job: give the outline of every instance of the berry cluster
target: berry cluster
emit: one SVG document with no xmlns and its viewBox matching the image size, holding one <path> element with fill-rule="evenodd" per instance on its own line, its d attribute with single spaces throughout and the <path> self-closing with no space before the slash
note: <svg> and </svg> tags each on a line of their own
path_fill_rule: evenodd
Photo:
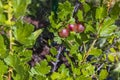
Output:
<svg viewBox="0 0 120 80">
<path fill-rule="evenodd" d="M 73 31 L 78 33 L 82 33 L 85 29 L 84 25 L 79 23 L 80 24 L 70 24 L 66 27 L 68 28 L 65 28 L 59 31 L 59 33 L 58 33 L 60 37 L 65 38 L 69 36 L 70 31 Z"/>
</svg>

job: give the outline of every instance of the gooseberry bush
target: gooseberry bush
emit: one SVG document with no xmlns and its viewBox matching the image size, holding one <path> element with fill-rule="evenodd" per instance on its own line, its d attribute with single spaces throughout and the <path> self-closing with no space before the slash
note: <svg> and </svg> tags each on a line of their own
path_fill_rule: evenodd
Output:
<svg viewBox="0 0 120 80">
<path fill-rule="evenodd" d="M 43 0 L 30 1 L 32 0 L 0 0 L 0 80 L 119 80 L 120 76 L 119 75 L 120 66 L 119 62 L 120 58 L 120 30 L 119 26 L 120 6 L 120 1 L 108 0 L 75 0 L 77 1 L 71 0 L 51 0 L 51 1 L 47 0 L 41 1 Z M 47 13 L 43 14 L 38 8 L 44 8 L 40 4 L 44 3 L 44 6 L 50 6 L 45 8 L 49 9 Z M 42 14 L 42 18 L 38 19 L 33 19 L 33 17 L 36 18 Z M 42 20 L 47 20 L 46 22 L 42 23 L 41 19 Z M 50 5 L 46 5 L 46 3 L 48 1 Z M 37 2 L 40 2 L 39 6 Z M 40 13 L 37 13 L 37 9 Z"/>
</svg>

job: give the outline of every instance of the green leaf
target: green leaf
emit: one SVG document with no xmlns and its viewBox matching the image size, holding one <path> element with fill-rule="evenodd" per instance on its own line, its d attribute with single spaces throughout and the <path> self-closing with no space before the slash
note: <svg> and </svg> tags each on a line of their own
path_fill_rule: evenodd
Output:
<svg viewBox="0 0 120 80">
<path fill-rule="evenodd" d="M 88 24 L 85 24 L 86 28 L 85 27 L 85 32 L 90 32 L 95 33 L 95 29 L 92 25 Z"/>
<path fill-rule="evenodd" d="M 46 55 L 47 60 L 48 62 L 52 61 L 56 61 L 56 57 L 55 59 L 54 57 L 50 55 Z"/>
<path fill-rule="evenodd" d="M 32 50 L 24 50 L 19 53 L 18 54 L 21 58 L 20 57 L 21 61 L 21 62 L 25 63 L 31 60 L 32 54 L 33 53 Z"/>
<path fill-rule="evenodd" d="M 83 7 L 86 14 L 90 9 L 90 6 L 86 3 L 83 3 Z"/>
<path fill-rule="evenodd" d="M 82 60 L 82 56 L 79 52 L 77 55 L 78 60 L 81 61 Z"/>
<path fill-rule="evenodd" d="M 118 26 L 114 25 L 114 20 L 110 18 L 106 18 L 105 21 L 104 21 L 102 26 L 101 27 L 100 33 L 100 37 L 104 37 L 111 36 L 112 35 L 114 31 L 117 27 Z"/>
<path fill-rule="evenodd" d="M 67 12 L 71 12 L 73 9 L 73 7 L 69 1 L 65 1 L 64 3 L 59 3 L 59 7 L 58 8 L 59 10 L 63 10 L 63 9 Z"/>
<path fill-rule="evenodd" d="M 56 48 L 54 47 L 53 46 L 50 50 L 50 52 L 54 55 L 56 55 L 58 53 Z"/>
<path fill-rule="evenodd" d="M 3 5 L 2 1 L 0 1 L 0 14 L 4 12 Z"/>
<path fill-rule="evenodd" d="M 3 75 L 6 73 L 8 68 L 3 61 L 0 60 L 0 80 L 3 80 Z"/>
<path fill-rule="evenodd" d="M 4 14 L 0 14 L 0 24 L 1 24 L 5 23 L 6 19 L 6 16 Z"/>
<path fill-rule="evenodd" d="M 45 76 L 46 73 L 47 75 L 50 71 L 51 67 L 49 65 L 48 67 L 48 62 L 45 60 L 41 61 L 40 63 L 36 64 L 35 69 L 37 73 L 38 74 L 42 76 Z"/>
<path fill-rule="evenodd" d="M 34 46 L 33 45 L 35 42 L 38 36 L 41 34 L 42 30 L 41 29 L 37 30 L 34 32 L 33 33 L 34 29 L 34 26 L 30 24 L 23 23 L 19 21 L 20 22 L 17 22 L 15 27 L 14 28 L 14 35 L 16 40 L 22 44 L 28 47 Z"/>
<path fill-rule="evenodd" d="M 84 76 L 88 76 L 93 75 L 95 71 L 94 70 L 95 68 L 96 67 L 90 64 L 86 64 L 84 65 L 83 66 L 81 71 Z"/>
<path fill-rule="evenodd" d="M 58 70 L 58 72 L 63 73 L 61 72 L 65 72 L 65 74 L 68 70 L 69 71 L 66 67 L 66 65 L 65 64 L 61 64 L 61 65 Z"/>
<path fill-rule="evenodd" d="M 108 74 L 107 70 L 103 69 L 100 71 L 99 78 L 101 80 L 103 80 L 107 78 Z"/>
<path fill-rule="evenodd" d="M 102 50 L 101 49 L 93 48 L 92 48 L 89 53 L 90 55 L 99 56 L 102 54 Z"/>
<path fill-rule="evenodd" d="M 33 76 L 37 74 L 38 74 L 35 69 L 35 68 L 32 67 L 30 70 L 30 72 L 29 72 L 31 76 Z"/>
<path fill-rule="evenodd" d="M 31 2 L 31 0 L 23 0 L 25 1 L 19 0 L 12 0 L 12 3 L 14 12 L 14 16 L 17 18 L 24 15 L 27 9 L 28 4 L 32 3 Z"/>
<path fill-rule="evenodd" d="M 37 79 L 44 80 L 49 80 L 49 77 L 45 77 L 40 75 L 35 75 L 32 80 L 39 80 Z"/>
<path fill-rule="evenodd" d="M 39 29 L 32 33 L 33 35 L 34 40 L 36 40 L 41 33 L 42 33 L 42 29 Z"/>
<path fill-rule="evenodd" d="M 110 53 L 108 55 L 108 59 L 112 62 L 116 61 L 115 60 L 115 54 L 113 53 L 114 54 Z"/>
<path fill-rule="evenodd" d="M 28 37 L 31 35 L 34 30 L 34 29 L 33 25 L 29 24 L 26 24 L 19 21 L 20 22 L 17 22 L 15 27 L 14 28 L 14 33 L 16 40 L 23 44 L 27 44 L 29 41 Z"/>
<path fill-rule="evenodd" d="M 51 16 L 50 14 L 49 18 L 52 28 L 56 28 L 56 24 L 57 25 L 54 20 L 54 16 L 55 16 L 53 12 L 51 12 Z"/>
<path fill-rule="evenodd" d="M 116 25 L 112 25 L 110 26 L 106 26 L 101 29 L 100 33 L 100 37 L 107 37 L 112 35 L 114 30 L 118 27 Z"/>
<path fill-rule="evenodd" d="M 71 17 L 68 22 L 68 23 L 73 24 L 75 23 L 75 19 L 72 17 Z"/>
<path fill-rule="evenodd" d="M 6 50 L 7 52 L 6 47 L 4 43 L 4 39 L 2 35 L 0 33 L 0 58 L 3 58 L 7 56 Z"/>
<path fill-rule="evenodd" d="M 120 1 L 118 2 L 116 2 L 114 6 L 110 12 L 110 16 L 114 19 L 117 19 L 120 15 Z"/>
<path fill-rule="evenodd" d="M 59 3 L 58 10 L 58 18 L 60 21 L 64 21 L 68 19 L 68 16 L 73 16 L 72 15 L 72 13 L 71 13 L 73 10 L 73 6 L 70 5 L 72 4 L 68 1 L 63 2 L 65 3 Z M 69 17 L 69 18 L 70 18 L 71 17 Z"/>
<path fill-rule="evenodd" d="M 62 78 L 61 77 L 60 73 L 56 72 L 54 72 L 53 74 L 52 72 L 51 79 L 54 80 Z"/>
<path fill-rule="evenodd" d="M 115 20 L 109 17 L 105 19 L 102 25 L 103 26 L 109 26 L 114 24 L 115 22 Z"/>
<path fill-rule="evenodd" d="M 3 4 L 1 0 L 0 2 L 0 8 L 4 7 L 3 6 Z"/>
<path fill-rule="evenodd" d="M 87 76 L 89 77 L 83 76 L 85 75 L 82 75 L 78 76 L 74 79 L 79 80 L 92 80 L 91 77 Z"/>
<path fill-rule="evenodd" d="M 13 79 L 16 80 L 25 80 L 29 79 L 29 75 L 28 70 L 29 72 L 29 67 L 26 66 L 28 65 L 23 65 L 19 64 L 19 65 L 15 67 L 16 75 L 13 75 Z"/>
<path fill-rule="evenodd" d="M 96 19 L 100 19 L 104 18 L 107 14 L 107 11 L 105 6 L 101 7 L 99 7 L 96 9 L 96 13 L 95 17 Z"/>
<path fill-rule="evenodd" d="M 82 10 L 78 10 L 77 16 L 79 21 L 83 21 L 83 14 Z"/>
<path fill-rule="evenodd" d="M 84 0 L 77 0 L 80 2 L 84 3 L 86 1 Z"/>
<path fill-rule="evenodd" d="M 18 66 L 18 63 L 20 63 L 20 61 L 18 57 L 16 56 L 18 55 L 8 55 L 4 60 L 6 64 L 14 68 Z"/>
<path fill-rule="evenodd" d="M 72 54 L 72 55 L 77 53 L 78 49 L 78 46 L 77 45 L 73 45 L 72 47 L 71 45 L 70 54 Z"/>
<path fill-rule="evenodd" d="M 81 73 L 80 69 L 78 68 L 74 68 L 73 71 L 75 75 L 80 75 Z"/>
<path fill-rule="evenodd" d="M 59 44 L 63 43 L 62 42 L 62 39 L 59 37 L 54 37 L 54 41 L 58 43 Z"/>
</svg>

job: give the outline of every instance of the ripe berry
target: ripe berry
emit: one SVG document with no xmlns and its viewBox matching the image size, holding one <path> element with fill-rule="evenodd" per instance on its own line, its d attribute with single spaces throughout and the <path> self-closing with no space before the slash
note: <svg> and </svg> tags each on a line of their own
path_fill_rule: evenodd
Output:
<svg viewBox="0 0 120 80">
<path fill-rule="evenodd" d="M 63 29 L 58 33 L 60 37 L 64 38 L 69 36 L 69 30 L 65 28 L 66 29 Z"/>
<path fill-rule="evenodd" d="M 70 31 L 75 31 L 76 33 L 77 25 L 75 24 L 69 24 L 68 27 Z"/>
<path fill-rule="evenodd" d="M 75 31 L 80 33 L 84 31 L 85 29 L 85 27 L 81 24 L 77 24 L 77 31 Z"/>
</svg>

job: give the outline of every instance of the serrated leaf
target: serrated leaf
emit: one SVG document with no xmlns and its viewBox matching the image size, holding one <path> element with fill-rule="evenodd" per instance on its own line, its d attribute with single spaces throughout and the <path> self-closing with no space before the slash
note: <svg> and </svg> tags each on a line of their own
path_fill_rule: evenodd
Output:
<svg viewBox="0 0 120 80">
<path fill-rule="evenodd" d="M 60 10 L 64 9 L 64 10 L 69 12 L 73 10 L 73 7 L 69 1 L 65 1 L 64 3 L 59 3 L 59 7 L 58 7 Z"/>
<path fill-rule="evenodd" d="M 72 47 L 71 45 L 70 54 L 72 54 L 72 55 L 77 53 L 78 47 L 77 45 L 73 45 Z"/>
<path fill-rule="evenodd" d="M 82 56 L 79 52 L 77 55 L 78 60 L 81 61 L 82 60 Z"/>
<path fill-rule="evenodd" d="M 54 16 L 55 16 L 53 12 L 51 12 L 51 16 L 50 14 L 49 18 L 52 28 L 56 28 L 56 24 L 57 25 L 54 20 Z"/>
<path fill-rule="evenodd" d="M 103 80 L 107 78 L 108 74 L 107 70 L 103 69 L 100 71 L 99 78 L 101 80 Z"/>
<path fill-rule="evenodd" d="M 82 10 L 78 10 L 77 16 L 79 21 L 83 21 L 83 14 Z"/>
<path fill-rule="evenodd" d="M 29 78 L 29 72 L 28 74 L 29 67 L 28 69 L 27 65 L 23 65 L 19 64 L 16 66 L 15 65 L 15 70 L 17 74 L 13 76 L 13 79 L 16 80 L 25 80 Z"/>
<path fill-rule="evenodd" d="M 76 80 L 92 80 L 91 77 L 86 77 L 85 75 L 81 75 L 77 77 L 76 76 Z"/>
<path fill-rule="evenodd" d="M 116 25 L 112 25 L 110 26 L 103 26 L 100 32 L 100 37 L 107 37 L 112 35 L 114 30 L 118 27 Z"/>
<path fill-rule="evenodd" d="M 14 16 L 17 18 L 24 15 L 27 9 L 28 4 L 32 3 L 31 2 L 31 0 L 23 0 L 25 1 L 17 0 L 12 0 L 12 3 L 14 12 Z"/>
<path fill-rule="evenodd" d="M 73 71 L 75 75 L 80 75 L 81 73 L 79 68 L 74 68 Z"/>
<path fill-rule="evenodd" d="M 89 53 L 90 55 L 99 56 L 102 54 L 102 50 L 101 49 L 93 48 L 92 48 Z"/>
<path fill-rule="evenodd" d="M 49 55 L 46 55 L 47 60 L 48 62 L 52 61 L 56 61 L 56 58 L 53 57 Z"/>
<path fill-rule="evenodd" d="M 53 74 L 52 72 L 51 79 L 53 80 L 60 79 L 61 76 L 60 75 L 58 72 L 54 72 Z"/>
<path fill-rule="evenodd" d="M 58 72 L 66 72 L 68 70 L 65 65 L 66 64 L 61 64 L 60 69 L 59 67 Z"/>
<path fill-rule="evenodd" d="M 31 76 L 38 75 L 38 74 L 35 69 L 35 68 L 32 67 L 30 70 L 30 74 Z"/>
<path fill-rule="evenodd" d="M 4 39 L 0 33 L 0 58 L 4 58 L 7 54 L 6 53 L 6 47 L 4 43 Z"/>
<path fill-rule="evenodd" d="M 104 18 L 107 14 L 107 11 L 105 6 L 101 7 L 99 7 L 96 9 L 96 13 L 95 17 L 96 19 L 100 19 Z"/>
<path fill-rule="evenodd" d="M 89 24 L 85 24 L 86 28 L 85 27 L 85 32 L 90 32 L 94 33 L 95 32 L 95 28 L 92 28 L 94 27 Z"/>
<path fill-rule="evenodd" d="M 14 68 L 18 66 L 18 63 L 20 63 L 20 61 L 18 57 L 16 56 L 18 55 L 7 55 L 9 56 L 4 59 L 4 60 L 6 64 Z"/>
<path fill-rule="evenodd" d="M 58 18 L 60 21 L 64 21 L 67 20 L 69 14 L 70 17 L 71 15 L 72 17 L 72 13 L 71 13 L 73 10 L 73 6 L 70 5 L 72 4 L 68 1 L 63 2 L 65 3 L 59 3 L 58 10 Z"/>
<path fill-rule="evenodd" d="M 58 53 L 56 48 L 54 47 L 53 46 L 50 50 L 50 52 L 54 55 L 56 55 Z"/>
<path fill-rule="evenodd" d="M 106 18 L 103 23 L 101 27 L 100 33 L 100 37 L 104 37 L 111 36 L 112 35 L 114 31 L 117 27 L 118 26 L 114 25 L 115 20 L 111 18 Z"/>
<path fill-rule="evenodd" d="M 103 26 L 109 26 L 115 23 L 115 20 L 109 17 L 105 19 L 102 25 Z"/>
<path fill-rule="evenodd" d="M 25 51 L 21 51 L 19 54 L 19 55 L 21 58 L 21 62 L 25 63 L 31 60 L 32 54 L 33 53 L 32 50 L 23 50 Z"/>
<path fill-rule="evenodd" d="M 34 26 L 30 24 L 23 23 L 19 21 L 20 22 L 17 22 L 15 27 L 13 27 L 14 31 L 14 35 L 16 40 L 22 44 L 28 47 L 32 47 L 35 42 L 37 38 L 40 34 L 42 31 L 41 29 L 37 30 L 38 31 L 33 32 L 34 30 Z"/>
<path fill-rule="evenodd" d="M 35 66 L 35 69 L 38 74 L 42 76 L 45 76 L 46 73 L 47 75 L 50 71 L 51 67 L 49 65 L 48 67 L 48 62 L 45 60 L 42 61 Z"/>
<path fill-rule="evenodd" d="M 108 55 L 108 59 L 112 62 L 116 61 L 115 60 L 115 56 L 114 55 L 116 54 L 109 53 Z"/>
<path fill-rule="evenodd" d="M 6 73 L 8 68 L 3 61 L 0 60 L 0 80 L 3 80 L 3 75 Z"/>
<path fill-rule="evenodd" d="M 61 45 L 62 41 L 60 37 L 54 37 L 54 41 L 58 43 L 59 45 L 60 43 Z"/>
<path fill-rule="evenodd" d="M 83 7 L 86 14 L 90 9 L 90 6 L 86 3 L 83 3 Z"/>
<path fill-rule="evenodd" d="M 82 74 L 85 76 L 89 76 L 94 74 L 94 72 L 95 66 L 94 66 L 90 64 L 85 64 L 87 65 L 83 66 L 82 70 Z"/>
<path fill-rule="evenodd" d="M 67 14 L 68 16 L 69 12 L 63 9 L 64 10 L 60 10 L 62 11 L 58 13 L 58 17 L 61 21 L 65 21 L 67 18 Z"/>
</svg>

